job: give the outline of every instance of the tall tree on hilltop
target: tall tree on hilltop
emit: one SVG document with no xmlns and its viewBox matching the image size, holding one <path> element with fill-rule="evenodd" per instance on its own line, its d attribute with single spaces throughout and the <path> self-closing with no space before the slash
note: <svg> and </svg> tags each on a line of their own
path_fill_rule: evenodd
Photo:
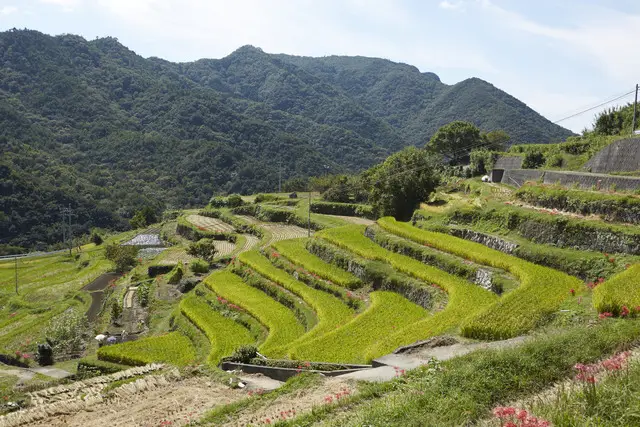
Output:
<svg viewBox="0 0 640 427">
<path fill-rule="evenodd" d="M 469 155 L 472 149 L 480 147 L 484 145 L 484 141 L 478 128 L 471 123 L 460 121 L 454 121 L 440 128 L 433 136 L 426 146 L 427 149 L 444 157 L 444 161 L 449 164 L 454 165 L 469 162 Z"/>
<path fill-rule="evenodd" d="M 426 201 L 438 184 L 439 180 L 438 170 L 439 165 L 438 159 L 429 152 L 413 147 L 409 147 L 389 157 L 380 165 L 376 167 L 371 177 L 373 184 L 370 201 L 378 216 L 393 216 L 401 221 L 410 219 L 414 211 L 422 201 Z"/>
</svg>

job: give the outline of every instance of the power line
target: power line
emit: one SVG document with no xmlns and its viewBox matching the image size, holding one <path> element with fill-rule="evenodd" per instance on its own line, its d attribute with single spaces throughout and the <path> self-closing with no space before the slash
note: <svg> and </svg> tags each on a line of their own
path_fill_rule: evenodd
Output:
<svg viewBox="0 0 640 427">
<path fill-rule="evenodd" d="M 631 91 L 617 97 L 601 103 L 592 107 L 586 109 L 570 115 L 559 120 L 552 122 L 556 124 L 574 117 L 578 116 L 587 112 L 603 106 L 610 103 L 618 100 L 635 92 L 635 89 Z"/>
</svg>

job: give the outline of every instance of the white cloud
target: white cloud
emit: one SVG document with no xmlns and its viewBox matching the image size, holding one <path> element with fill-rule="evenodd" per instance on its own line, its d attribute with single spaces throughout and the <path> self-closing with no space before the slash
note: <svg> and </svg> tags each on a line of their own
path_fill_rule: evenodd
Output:
<svg viewBox="0 0 640 427">
<path fill-rule="evenodd" d="M 439 7 L 443 9 L 448 10 L 463 12 L 466 10 L 464 2 L 460 1 L 452 2 L 446 0 L 439 2 Z"/>
<path fill-rule="evenodd" d="M 73 11 L 75 8 L 83 3 L 83 0 L 40 0 L 41 3 L 50 4 L 62 7 L 64 11 Z"/>
<path fill-rule="evenodd" d="M 442 68 L 491 71 L 493 67 L 478 49 L 468 46 L 440 41 L 436 43 L 424 33 L 424 21 L 401 2 L 388 0 L 338 0 L 315 1 L 311 0 L 272 0 L 268 2 L 253 0 L 224 1 L 220 0 L 97 0 L 100 7 L 123 23 L 135 33 L 135 37 L 146 41 L 148 45 L 157 44 L 160 57 L 170 54 L 165 44 L 185 46 L 168 60 L 191 60 L 203 57 L 219 57 L 227 55 L 241 45 L 250 44 L 263 48 L 266 52 L 316 56 L 331 55 L 359 55 L 381 57 L 409 63 L 427 71 Z"/>
<path fill-rule="evenodd" d="M 6 16 L 14 13 L 18 11 L 18 8 L 13 6 L 6 6 L 0 9 L 0 16 Z"/>
<path fill-rule="evenodd" d="M 596 65 L 621 83 L 626 84 L 635 83 L 640 67 L 640 55 L 636 54 L 637 50 L 637 41 L 640 37 L 640 16 L 604 8 L 594 8 L 580 7 L 581 17 L 566 27 L 555 27 L 539 23 L 522 15 L 502 8 L 494 4 L 489 0 L 480 0 L 482 7 L 497 16 L 502 24 L 520 31 L 548 38 L 565 45 L 567 49 L 576 50 L 596 60 Z"/>
</svg>

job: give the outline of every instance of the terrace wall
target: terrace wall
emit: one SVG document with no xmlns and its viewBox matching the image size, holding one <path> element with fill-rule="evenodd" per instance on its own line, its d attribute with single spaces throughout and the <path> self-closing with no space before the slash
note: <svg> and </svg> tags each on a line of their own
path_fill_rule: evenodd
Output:
<svg viewBox="0 0 640 427">
<path fill-rule="evenodd" d="M 582 189 L 589 189 L 608 190 L 614 188 L 617 190 L 630 191 L 634 191 L 640 189 L 640 177 L 635 177 L 619 176 L 581 172 L 563 171 L 547 171 L 531 169 L 516 169 L 512 170 L 504 170 L 500 182 L 504 184 L 513 185 L 519 187 L 528 181 L 540 181 L 546 184 L 558 184 L 562 186 L 569 187 L 576 186 Z"/>
</svg>

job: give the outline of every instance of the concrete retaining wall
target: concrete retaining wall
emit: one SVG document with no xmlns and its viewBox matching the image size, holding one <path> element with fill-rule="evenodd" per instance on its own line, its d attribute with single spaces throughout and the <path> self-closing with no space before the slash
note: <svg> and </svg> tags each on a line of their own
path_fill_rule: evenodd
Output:
<svg viewBox="0 0 640 427">
<path fill-rule="evenodd" d="M 624 172 L 640 171 L 640 138 L 629 138 L 614 142 L 600 151 L 589 160 L 585 165 L 585 170 L 595 173 Z"/>
<path fill-rule="evenodd" d="M 512 169 L 522 169 L 522 165 L 524 157 L 522 156 L 499 156 L 496 161 L 493 167 L 495 169 L 511 170 Z"/>
<path fill-rule="evenodd" d="M 630 191 L 634 191 L 640 189 L 640 177 L 635 177 L 619 176 L 581 172 L 561 171 L 547 171 L 531 169 L 517 169 L 513 170 L 505 170 L 500 181 L 494 180 L 494 182 L 499 182 L 510 185 L 519 187 L 528 181 L 541 181 L 545 184 L 558 184 L 562 186 L 569 187 L 576 186 L 582 189 L 588 189 L 609 190 L 613 188 L 617 190 Z"/>
</svg>

